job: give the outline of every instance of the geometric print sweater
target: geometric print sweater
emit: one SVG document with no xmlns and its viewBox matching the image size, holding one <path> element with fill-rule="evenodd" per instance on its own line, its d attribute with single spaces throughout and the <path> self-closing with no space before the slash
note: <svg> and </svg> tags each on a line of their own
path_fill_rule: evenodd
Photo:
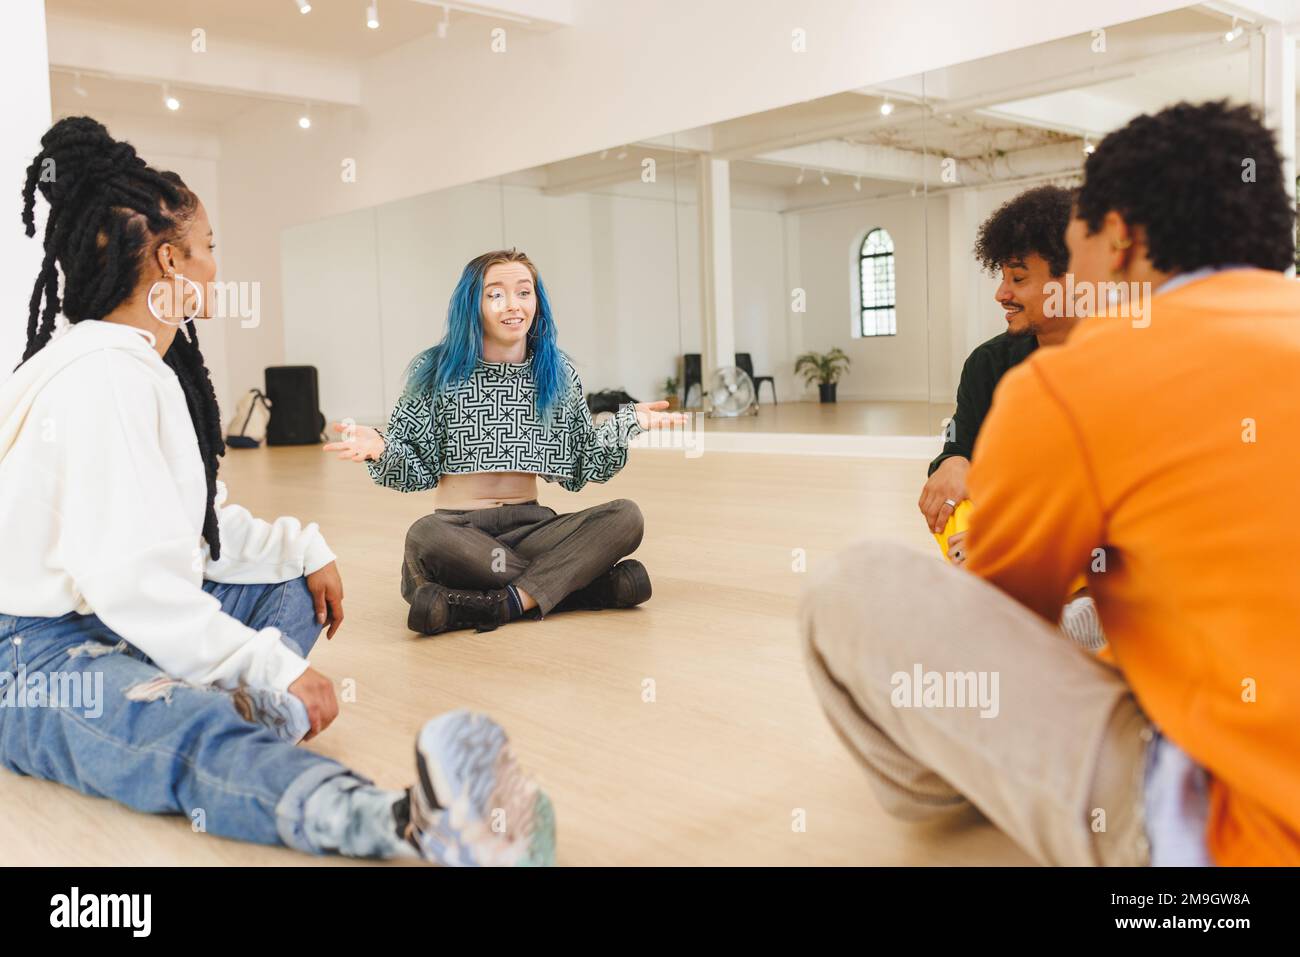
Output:
<svg viewBox="0 0 1300 957">
<path fill-rule="evenodd" d="M 586 403 L 579 375 L 565 356 L 568 385 L 546 424 L 535 413 L 535 387 L 530 363 L 496 363 L 480 360 L 468 380 L 437 395 L 400 396 L 384 432 L 385 452 L 376 460 L 366 462 L 369 473 L 378 484 L 405 492 L 436 488 L 440 475 L 494 472 L 534 473 L 571 491 L 577 491 L 589 481 L 606 482 L 626 464 L 628 441 L 644 430 L 637 424 L 634 406 L 625 403 L 612 418 L 596 428 Z"/>
</svg>

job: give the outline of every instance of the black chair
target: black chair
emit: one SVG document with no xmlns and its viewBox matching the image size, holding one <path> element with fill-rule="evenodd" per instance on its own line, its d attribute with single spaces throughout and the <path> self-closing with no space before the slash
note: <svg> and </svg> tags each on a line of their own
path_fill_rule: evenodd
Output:
<svg viewBox="0 0 1300 957">
<path fill-rule="evenodd" d="M 767 382 L 770 386 L 772 391 L 774 404 L 778 403 L 773 376 L 755 376 L 751 355 L 747 353 L 735 353 L 736 366 L 746 373 L 754 383 L 756 401 L 758 401 L 762 383 Z"/>
<path fill-rule="evenodd" d="M 692 385 L 698 386 L 701 392 L 699 405 L 703 405 L 702 364 L 702 354 L 684 354 L 683 359 L 683 380 L 682 403 L 683 408 L 690 408 L 689 398 Z"/>
</svg>

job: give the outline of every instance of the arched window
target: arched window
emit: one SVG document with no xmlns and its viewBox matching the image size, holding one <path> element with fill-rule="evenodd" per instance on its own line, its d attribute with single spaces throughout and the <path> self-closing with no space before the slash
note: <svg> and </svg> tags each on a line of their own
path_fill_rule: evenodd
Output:
<svg viewBox="0 0 1300 957">
<path fill-rule="evenodd" d="M 895 261 L 893 240 L 884 228 L 872 228 L 862 242 L 859 261 L 860 301 L 860 321 L 859 334 L 863 336 L 896 335 Z"/>
</svg>

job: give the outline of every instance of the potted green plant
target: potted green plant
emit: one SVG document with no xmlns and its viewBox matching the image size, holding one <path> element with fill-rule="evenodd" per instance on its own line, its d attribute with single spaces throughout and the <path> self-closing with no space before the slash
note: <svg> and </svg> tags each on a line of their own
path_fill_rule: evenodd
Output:
<svg viewBox="0 0 1300 957">
<path fill-rule="evenodd" d="M 808 352 L 798 357 L 795 364 L 795 374 L 803 376 L 806 384 L 818 383 L 819 397 L 821 403 L 835 403 L 837 382 L 850 367 L 852 360 L 838 347 L 834 347 L 827 353 Z"/>
<path fill-rule="evenodd" d="M 678 377 L 667 377 L 662 386 L 662 397 L 669 402 L 669 411 L 678 409 L 680 404 L 678 394 L 679 382 Z"/>
</svg>

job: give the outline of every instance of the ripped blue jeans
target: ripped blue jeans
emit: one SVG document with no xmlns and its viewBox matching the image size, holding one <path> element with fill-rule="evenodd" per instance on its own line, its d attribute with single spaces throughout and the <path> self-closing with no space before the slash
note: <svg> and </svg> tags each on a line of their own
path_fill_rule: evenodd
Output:
<svg viewBox="0 0 1300 957">
<path fill-rule="evenodd" d="M 95 616 L 72 613 L 53 619 L 0 615 L 0 766 L 16 773 L 46 779 L 150 813 L 186 814 L 195 830 L 262 844 L 283 844 L 309 852 L 317 850 L 304 836 L 302 820 L 305 798 L 329 778 L 353 773 L 333 760 L 287 743 L 266 727 L 242 716 L 231 693 L 170 680 L 148 657 L 119 638 Z M 253 628 L 278 627 L 287 645 L 306 656 L 321 631 L 304 578 L 278 584 L 234 585 L 205 582 L 203 589 L 220 600 L 223 610 Z"/>
</svg>

